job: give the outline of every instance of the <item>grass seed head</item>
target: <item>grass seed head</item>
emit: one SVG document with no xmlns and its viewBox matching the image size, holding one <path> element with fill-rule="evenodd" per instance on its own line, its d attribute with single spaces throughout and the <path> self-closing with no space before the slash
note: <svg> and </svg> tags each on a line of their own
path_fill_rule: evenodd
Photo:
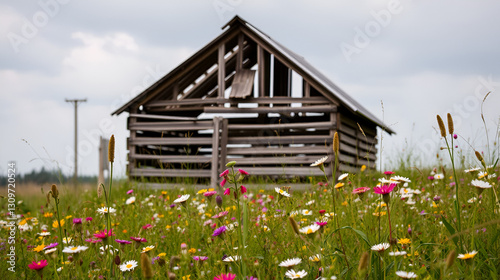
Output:
<svg viewBox="0 0 500 280">
<path fill-rule="evenodd" d="M 293 217 L 289 216 L 289 221 L 291 225 L 294 232 L 298 235 L 300 235 L 300 233 L 298 225 L 294 219 Z"/>
<path fill-rule="evenodd" d="M 358 274 L 360 277 L 364 277 L 366 274 L 368 269 L 369 261 L 369 253 L 365 251 L 361 256 L 358 268 Z"/>
<path fill-rule="evenodd" d="M 456 250 L 452 250 L 448 255 L 446 259 L 446 269 L 448 269 L 452 267 L 455 259 L 457 257 L 457 253 Z"/>
<path fill-rule="evenodd" d="M 110 162 L 114 162 L 115 148 L 115 140 L 114 135 L 111 135 L 110 140 L 109 138 L 108 153 L 108 161 Z"/>
<path fill-rule="evenodd" d="M 340 147 L 338 134 L 336 131 L 333 138 L 333 150 L 337 155 L 339 152 L 339 145 Z"/>
<path fill-rule="evenodd" d="M 450 113 L 447 114 L 448 127 L 448 131 L 450 135 L 452 135 L 454 131 L 454 125 L 452 117 Z"/>
<path fill-rule="evenodd" d="M 146 253 L 141 253 L 140 261 L 142 273 L 144 278 L 149 279 L 153 278 L 154 274 L 152 267 L 151 261 L 149 257 Z"/>
<path fill-rule="evenodd" d="M 53 198 L 56 199 L 58 198 L 59 194 L 57 186 L 54 183 L 51 187 L 51 193 Z"/>
<path fill-rule="evenodd" d="M 444 137 L 446 137 L 446 131 L 444 123 L 442 119 L 439 115 L 435 116 L 437 117 L 437 121 L 439 126 L 441 136 Z"/>
</svg>

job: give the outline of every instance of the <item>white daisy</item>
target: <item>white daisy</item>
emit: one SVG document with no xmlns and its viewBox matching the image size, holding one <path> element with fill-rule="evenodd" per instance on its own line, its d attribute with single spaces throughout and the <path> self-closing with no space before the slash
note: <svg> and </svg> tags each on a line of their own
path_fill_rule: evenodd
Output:
<svg viewBox="0 0 500 280">
<path fill-rule="evenodd" d="M 487 176 L 489 174 L 487 172 L 481 171 L 483 172 L 479 172 L 478 177 L 478 179 L 481 179 Z"/>
<path fill-rule="evenodd" d="M 347 173 L 345 173 L 343 174 L 338 177 L 338 181 L 341 181 L 348 177 L 349 174 Z"/>
<path fill-rule="evenodd" d="M 138 262 L 134 260 L 130 260 L 120 265 L 120 267 L 119 267 L 121 271 L 129 271 L 134 270 L 134 268 L 138 266 Z"/>
<path fill-rule="evenodd" d="M 444 179 L 444 175 L 440 173 L 441 174 L 436 174 L 434 175 L 434 179 L 438 180 L 443 179 Z"/>
<path fill-rule="evenodd" d="M 305 216 L 307 216 L 312 215 L 312 211 L 311 210 L 303 209 L 305 210 L 301 210 L 301 214 Z"/>
<path fill-rule="evenodd" d="M 117 210 L 111 207 L 109 207 L 109 212 L 107 207 L 100 207 L 102 208 L 98 208 L 96 211 L 101 214 L 115 213 L 116 211 Z"/>
<path fill-rule="evenodd" d="M 385 178 L 379 178 L 378 181 L 383 184 L 398 183 L 400 182 L 398 182 L 392 181 Z"/>
<path fill-rule="evenodd" d="M 70 237 L 66 238 L 65 236 L 63 239 L 63 243 L 66 244 L 68 244 L 72 242 L 74 240 Z"/>
<path fill-rule="evenodd" d="M 474 250 L 471 252 L 469 252 L 465 254 L 459 254 L 457 257 L 457 258 L 462 259 L 470 259 L 474 257 L 478 252 Z"/>
<path fill-rule="evenodd" d="M 37 233 L 37 235 L 39 235 L 43 237 L 51 235 L 51 233 L 49 232 L 40 232 L 42 233 Z"/>
<path fill-rule="evenodd" d="M 135 196 L 131 196 L 133 197 L 129 197 L 126 201 L 125 203 L 128 205 L 134 203 L 136 200 Z"/>
<path fill-rule="evenodd" d="M 407 254 L 407 252 L 405 251 L 391 251 L 393 252 L 389 252 L 389 256 L 402 256 Z"/>
<path fill-rule="evenodd" d="M 418 275 L 413 272 L 397 271 L 396 270 L 396 275 L 402 278 L 409 279 L 414 278 L 418 277 L 416 276 Z"/>
<path fill-rule="evenodd" d="M 187 201 L 189 199 L 190 195 L 188 194 L 184 195 L 182 195 L 182 196 L 173 201 L 173 203 L 183 203 Z"/>
<path fill-rule="evenodd" d="M 239 260 L 241 258 L 238 256 L 228 256 L 222 260 L 225 262 L 235 262 Z"/>
<path fill-rule="evenodd" d="M 108 251 L 109 249 L 109 253 L 112 254 L 113 254 L 113 251 L 117 252 L 119 251 L 118 249 L 114 249 L 112 245 L 104 245 L 106 246 L 102 246 L 98 249 L 100 249 L 100 254 L 103 255 L 107 249 Z"/>
<path fill-rule="evenodd" d="M 310 165 L 311 166 L 318 166 L 322 165 L 327 161 L 328 157 L 326 156 L 324 157 L 319 159 Z"/>
<path fill-rule="evenodd" d="M 57 249 L 57 247 L 55 247 L 44 251 L 45 254 L 49 254 L 55 252 Z"/>
<path fill-rule="evenodd" d="M 312 224 L 312 225 L 304 227 L 304 228 L 299 229 L 299 233 L 300 232 L 304 234 L 310 234 L 314 233 L 320 229 L 320 226 L 316 224 Z"/>
<path fill-rule="evenodd" d="M 310 205 L 315 203 L 315 200 L 310 200 L 312 201 L 308 201 L 305 205 L 309 206 Z"/>
<path fill-rule="evenodd" d="M 315 262 L 319 262 L 321 259 L 321 255 L 319 254 L 315 254 L 317 255 L 314 255 L 310 257 L 309 258 L 310 261 Z"/>
<path fill-rule="evenodd" d="M 400 176 L 394 176 L 390 178 L 390 180 L 395 181 L 409 183 L 412 181 L 408 178 Z"/>
<path fill-rule="evenodd" d="M 88 247 L 84 246 L 76 246 L 74 247 L 65 247 L 62 252 L 65 253 L 78 253 L 84 251 L 88 249 Z"/>
<path fill-rule="evenodd" d="M 308 274 L 305 270 L 299 271 L 295 271 L 292 269 L 290 270 L 288 270 L 285 274 L 288 278 L 293 279 L 303 278 Z"/>
<path fill-rule="evenodd" d="M 293 259 L 288 259 L 284 261 L 282 261 L 279 265 L 279 266 L 288 268 L 299 264 L 303 261 L 299 258 L 291 258 Z"/>
<path fill-rule="evenodd" d="M 144 253 L 149 251 L 155 248 L 155 246 L 153 245 L 148 246 L 143 248 L 141 253 Z"/>
<path fill-rule="evenodd" d="M 371 250 L 379 252 L 382 252 L 386 250 L 390 247 L 390 244 L 388 243 L 380 243 L 382 244 L 378 244 L 371 247 Z"/>
<path fill-rule="evenodd" d="M 472 186 L 476 186 L 474 187 L 485 189 L 493 187 L 487 182 L 479 180 L 472 180 L 471 183 Z"/>
<path fill-rule="evenodd" d="M 475 167 L 473 168 L 471 168 L 463 171 L 466 173 L 468 173 L 478 171 L 482 168 L 479 167 Z"/>
<path fill-rule="evenodd" d="M 281 195 L 282 195 L 286 197 L 290 197 L 291 195 L 287 192 L 286 191 L 281 189 L 277 187 L 275 187 L 275 191 Z"/>
</svg>

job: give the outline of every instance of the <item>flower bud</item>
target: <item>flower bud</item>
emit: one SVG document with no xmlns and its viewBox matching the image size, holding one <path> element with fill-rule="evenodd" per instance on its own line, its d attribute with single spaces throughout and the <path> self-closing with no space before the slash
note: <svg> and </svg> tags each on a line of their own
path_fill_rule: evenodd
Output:
<svg viewBox="0 0 500 280">
<path fill-rule="evenodd" d="M 59 195 L 58 189 L 56 185 L 54 183 L 51 187 L 51 193 L 53 198 L 57 199 Z"/>
<path fill-rule="evenodd" d="M 230 167 L 228 168 L 233 167 L 236 165 L 236 161 L 231 161 L 227 163 L 226 166 L 226 167 Z"/>
<path fill-rule="evenodd" d="M 215 201 L 216 199 L 216 203 L 219 208 L 223 207 L 222 206 L 223 200 L 221 196 L 219 195 L 217 195 Z"/>
<path fill-rule="evenodd" d="M 112 163 L 113 161 L 114 163 L 115 147 L 115 140 L 114 135 L 111 135 L 110 140 L 109 138 L 108 151 L 108 161 Z"/>
</svg>

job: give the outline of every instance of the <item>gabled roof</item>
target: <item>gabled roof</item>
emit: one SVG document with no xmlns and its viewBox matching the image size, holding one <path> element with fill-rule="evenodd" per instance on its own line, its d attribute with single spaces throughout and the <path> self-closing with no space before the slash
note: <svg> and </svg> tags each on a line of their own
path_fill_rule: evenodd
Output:
<svg viewBox="0 0 500 280">
<path fill-rule="evenodd" d="M 292 69 L 303 76 L 303 78 L 311 82 L 316 86 L 322 87 L 343 105 L 354 113 L 359 115 L 376 124 L 391 134 L 395 132 L 386 125 L 379 119 L 360 104 L 315 68 L 301 56 L 290 50 L 260 30 L 238 16 L 236 16 L 221 28 L 226 31 L 224 32 L 192 56 L 169 73 L 140 94 L 111 114 L 119 114 L 125 111 L 129 110 L 130 106 L 137 102 L 141 102 L 149 93 L 153 91 L 156 87 L 185 69 L 185 67 L 195 60 L 209 49 L 211 49 L 215 46 L 226 36 L 236 28 L 240 27 L 244 33 L 251 35 L 264 43 L 268 47 L 274 49 L 273 54 L 278 54 L 290 64 Z"/>
</svg>

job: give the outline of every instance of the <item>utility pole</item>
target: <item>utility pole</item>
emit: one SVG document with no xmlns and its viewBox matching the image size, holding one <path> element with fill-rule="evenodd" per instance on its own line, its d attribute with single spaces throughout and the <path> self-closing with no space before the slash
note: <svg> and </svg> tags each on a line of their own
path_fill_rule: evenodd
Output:
<svg viewBox="0 0 500 280">
<path fill-rule="evenodd" d="M 77 185 L 78 167 L 78 155 L 77 151 L 78 147 L 77 142 L 77 113 L 78 103 L 81 102 L 87 102 L 87 101 L 86 97 L 85 99 L 65 99 L 66 102 L 73 103 L 74 105 L 74 114 L 75 118 L 74 120 L 75 124 L 74 137 L 74 147 L 75 145 L 74 152 L 74 178 L 73 178 L 75 187 Z"/>
</svg>

